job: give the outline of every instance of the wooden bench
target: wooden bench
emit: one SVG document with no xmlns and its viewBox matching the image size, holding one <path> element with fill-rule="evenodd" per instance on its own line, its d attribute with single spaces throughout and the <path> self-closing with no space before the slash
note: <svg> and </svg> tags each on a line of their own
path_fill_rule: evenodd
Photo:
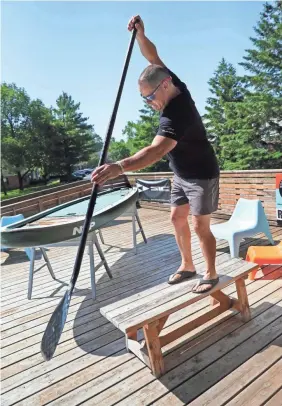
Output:
<svg viewBox="0 0 282 406">
<path fill-rule="evenodd" d="M 111 322 L 125 334 L 127 349 L 141 359 L 152 371 L 155 376 L 159 377 L 164 374 L 165 370 L 163 356 L 161 348 L 231 308 L 238 310 L 241 314 L 244 321 L 248 321 L 251 317 L 245 284 L 245 280 L 250 272 L 255 270 L 259 265 L 236 258 L 230 259 L 229 255 L 224 254 L 217 257 L 217 272 L 220 277 L 219 283 L 210 291 L 204 294 L 196 294 L 190 291 L 205 270 L 198 268 L 198 274 L 194 278 L 175 285 L 170 285 L 165 282 L 100 309 L 101 314 Z M 169 333 L 160 335 L 169 315 L 210 295 L 212 299 L 211 303 L 212 309 L 195 319 Z M 238 299 L 232 298 L 224 294 L 221 290 L 232 283 L 236 284 Z M 141 345 L 137 339 L 138 329 L 143 329 L 145 341 Z"/>
</svg>

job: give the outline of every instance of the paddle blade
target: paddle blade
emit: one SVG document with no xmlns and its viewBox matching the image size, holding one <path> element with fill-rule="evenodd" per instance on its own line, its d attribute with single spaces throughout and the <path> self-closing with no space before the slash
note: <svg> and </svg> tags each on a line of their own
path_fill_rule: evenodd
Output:
<svg viewBox="0 0 282 406">
<path fill-rule="evenodd" d="M 64 296 L 56 308 L 52 315 L 42 338 L 41 345 L 41 353 L 44 359 L 48 361 L 52 358 L 54 354 L 62 333 L 66 320 L 70 303 L 70 299 L 71 295 L 69 290 L 67 290 Z"/>
</svg>

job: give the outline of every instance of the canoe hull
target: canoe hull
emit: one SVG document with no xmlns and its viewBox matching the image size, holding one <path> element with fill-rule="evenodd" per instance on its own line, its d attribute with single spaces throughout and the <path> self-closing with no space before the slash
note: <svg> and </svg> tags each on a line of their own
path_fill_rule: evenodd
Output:
<svg viewBox="0 0 282 406">
<path fill-rule="evenodd" d="M 45 246 L 77 238 L 81 235 L 85 219 L 85 216 L 79 216 L 77 220 L 74 216 L 65 222 L 56 224 L 56 217 L 53 217 L 53 222 L 51 219 L 50 224 L 42 226 L 38 225 L 32 226 L 32 224 L 23 226 L 15 227 L 17 223 L 16 223 L 1 230 L 1 245 L 8 248 L 21 248 Z M 138 189 L 129 189 L 128 194 L 124 196 L 117 202 L 94 214 L 91 221 L 89 232 L 102 228 L 116 218 L 127 212 L 133 211 L 135 209 L 138 198 Z M 28 223 L 28 218 L 24 220 Z M 40 225 L 40 220 L 38 222 Z"/>
</svg>

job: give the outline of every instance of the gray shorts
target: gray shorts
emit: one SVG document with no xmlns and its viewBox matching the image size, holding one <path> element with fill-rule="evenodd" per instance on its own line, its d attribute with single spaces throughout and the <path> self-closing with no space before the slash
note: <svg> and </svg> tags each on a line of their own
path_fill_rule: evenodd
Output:
<svg viewBox="0 0 282 406">
<path fill-rule="evenodd" d="M 210 214 L 218 209 L 219 191 L 219 177 L 211 179 L 183 179 L 176 175 L 174 175 L 172 188 L 171 193 L 171 205 L 175 207 L 180 205 L 189 204 L 190 208 L 191 215 L 205 215 Z"/>
</svg>

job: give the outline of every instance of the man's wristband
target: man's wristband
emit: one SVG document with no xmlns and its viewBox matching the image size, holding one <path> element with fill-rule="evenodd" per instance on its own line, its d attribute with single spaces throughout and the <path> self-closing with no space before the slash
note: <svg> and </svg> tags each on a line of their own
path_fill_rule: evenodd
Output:
<svg viewBox="0 0 282 406">
<path fill-rule="evenodd" d="M 120 167 L 121 171 L 121 174 L 125 173 L 124 172 L 124 167 L 122 163 L 122 161 L 117 161 L 116 164 Z"/>
</svg>

